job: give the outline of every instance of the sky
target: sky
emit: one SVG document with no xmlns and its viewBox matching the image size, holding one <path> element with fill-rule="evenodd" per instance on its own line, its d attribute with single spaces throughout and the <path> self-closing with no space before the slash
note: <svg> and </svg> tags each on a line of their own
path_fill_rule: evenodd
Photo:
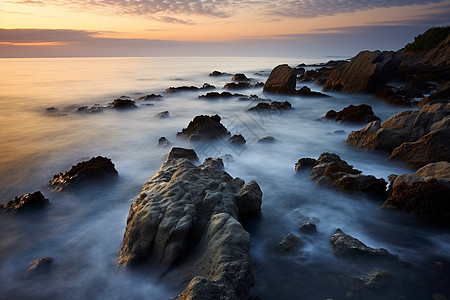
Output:
<svg viewBox="0 0 450 300">
<path fill-rule="evenodd" d="M 58 57 L 101 56 L 272 56 L 279 57 L 332 58 L 355 56 L 360 50 L 397 50 L 413 41 L 414 37 L 432 27 L 450 25 L 450 0 L 359 0 L 196 0 L 5 0 L 0 3 L 0 57 Z"/>
</svg>

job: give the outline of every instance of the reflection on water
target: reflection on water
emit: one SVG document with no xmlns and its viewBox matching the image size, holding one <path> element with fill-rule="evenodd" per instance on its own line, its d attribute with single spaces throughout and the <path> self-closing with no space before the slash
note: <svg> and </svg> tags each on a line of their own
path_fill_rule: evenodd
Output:
<svg viewBox="0 0 450 300">
<path fill-rule="evenodd" d="M 390 106 L 369 97 L 333 93 L 331 98 L 310 98 L 264 95 L 261 88 L 251 88 L 239 92 L 291 103 L 295 110 L 266 114 L 249 113 L 245 110 L 257 103 L 232 99 L 206 100 L 197 98 L 203 91 L 167 94 L 163 92 L 168 86 L 213 84 L 220 89 L 232 76 L 208 77 L 213 70 L 231 73 L 243 73 L 257 81 L 264 81 L 273 67 L 280 63 L 299 64 L 301 60 L 272 58 L 79 58 L 73 59 L 0 59 L 2 88 L 0 92 L 0 197 L 2 203 L 18 195 L 40 190 L 50 199 L 51 206 L 35 214 L 22 216 L 0 215 L 0 298 L 63 299 L 140 299 L 152 294 L 152 299 L 166 299 L 180 292 L 179 287 L 169 287 L 147 272 L 126 272 L 115 267 L 129 207 L 145 182 L 160 168 L 163 155 L 169 150 L 154 147 L 159 137 L 164 136 L 174 145 L 194 147 L 200 157 L 232 155 L 232 159 L 225 160 L 226 169 L 231 175 L 259 182 L 264 193 L 262 219 L 246 224 L 252 235 L 252 253 L 256 283 L 253 293 L 267 299 L 345 299 L 348 292 L 342 275 L 359 274 L 366 269 L 334 258 L 329 243 L 329 237 L 338 226 L 370 246 L 386 248 L 414 266 L 412 271 L 400 271 L 399 294 L 411 299 L 418 294 L 430 299 L 432 293 L 447 294 L 448 278 L 443 270 L 435 269 L 436 261 L 448 267 L 450 236 L 446 231 L 430 228 L 403 214 L 379 209 L 380 203 L 357 196 L 348 196 L 315 186 L 307 176 L 294 176 L 294 164 L 301 157 L 317 157 L 323 152 L 334 152 L 365 173 L 385 178 L 392 173 L 405 173 L 411 171 L 398 164 L 385 160 L 387 154 L 357 150 L 346 146 L 344 142 L 348 134 L 362 126 L 346 125 L 320 120 L 329 109 L 339 110 L 350 104 L 370 103 L 376 115 L 384 119 L 405 108 Z M 55 174 L 69 169 L 71 165 L 98 155 L 110 157 L 120 174 L 120 181 L 113 185 L 64 193 L 53 193 L 44 185 Z M 217 114 L 222 117 L 222 122 L 233 134 L 242 133 L 248 142 L 246 148 L 234 148 L 223 141 L 198 145 L 187 145 L 175 139 L 175 134 L 187 125 L 197 114 Z M 45 115 L 45 108 L 54 106 L 60 109 L 70 105 L 104 105 L 123 95 L 137 97 L 152 93 L 164 95 L 163 101 L 138 101 L 139 109 L 125 112 L 110 110 L 97 114 L 69 114 L 65 116 Z M 281 257 L 273 251 L 274 245 L 288 233 L 301 234 L 296 230 L 304 219 L 316 222 L 319 233 L 316 237 L 301 236 L 306 245 L 299 257 Z M 55 268 L 47 279 L 21 280 L 25 269 L 36 257 L 55 257 Z M 273 144 L 257 144 L 256 139 L 272 135 L 277 141 Z M 156 118 L 155 114 L 167 110 L 171 115 L 166 119 Z M 421 283 L 409 289 L 411 278 Z M 320 90 L 317 86 L 309 85 L 314 90 Z M 345 134 L 334 132 L 343 129 Z"/>
</svg>

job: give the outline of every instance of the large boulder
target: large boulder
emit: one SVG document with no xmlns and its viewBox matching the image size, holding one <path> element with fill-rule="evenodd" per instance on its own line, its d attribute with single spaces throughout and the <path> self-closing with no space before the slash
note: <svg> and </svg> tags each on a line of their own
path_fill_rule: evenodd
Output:
<svg viewBox="0 0 450 300">
<path fill-rule="evenodd" d="M 17 213 L 23 211 L 42 207 L 48 204 L 49 200 L 43 196 L 41 192 L 37 190 L 37 192 L 27 194 L 16 197 L 5 204 L 0 206 L 5 212 L 12 213 Z"/>
<path fill-rule="evenodd" d="M 182 158 L 173 158 L 170 154 L 159 171 L 146 183 L 137 199 L 130 209 L 120 255 L 119 264 L 125 266 L 145 261 L 157 266 L 164 278 L 179 284 L 189 284 L 178 299 L 212 299 L 215 294 L 219 295 L 217 299 L 244 299 L 254 283 L 249 252 L 250 246 L 250 235 L 243 228 L 238 219 L 242 213 L 251 213 L 260 211 L 260 190 L 255 181 L 245 184 L 243 180 L 232 177 L 224 171 L 211 159 L 199 166 L 193 165 L 189 160 Z"/>
<path fill-rule="evenodd" d="M 333 110 L 328 111 L 324 118 L 335 120 L 339 122 L 362 123 L 366 123 L 374 121 L 378 121 L 381 119 L 375 115 L 370 105 L 362 104 L 357 106 L 351 105 L 347 107 L 342 110 L 337 112 Z"/>
<path fill-rule="evenodd" d="M 335 154 L 323 152 L 315 162 L 311 159 L 300 161 L 296 165 L 296 169 L 300 170 L 299 164 L 306 161 L 309 166 L 314 162 L 314 166 L 311 171 L 310 178 L 318 184 L 335 188 L 344 192 L 360 192 L 378 198 L 384 199 L 386 191 L 386 181 L 383 179 L 379 179 L 371 175 L 362 175 L 360 171 L 347 164 L 347 162 L 341 160 L 339 156 Z"/>
<path fill-rule="evenodd" d="M 272 70 L 267 80 L 264 85 L 263 91 L 267 93 L 278 94 L 296 94 L 296 81 L 297 71 L 286 64 L 284 64 L 276 67 Z"/>
<path fill-rule="evenodd" d="M 383 206 L 385 208 L 396 208 L 426 219 L 434 223 L 446 225 L 450 225 L 450 203 L 449 199 L 450 189 L 450 162 L 439 162 L 426 165 L 420 169 L 414 174 L 392 175 L 389 177 L 391 181 L 389 192 L 389 196 Z"/>
<path fill-rule="evenodd" d="M 98 183 L 99 182 L 117 178 L 118 173 L 110 158 L 100 156 L 89 159 L 91 160 L 81 162 L 74 166 L 68 171 L 55 175 L 53 179 L 47 183 L 53 188 L 53 189 L 59 191 L 82 184 Z"/>
<path fill-rule="evenodd" d="M 177 133 L 177 137 L 181 137 L 187 140 L 192 141 L 203 141 L 210 140 L 223 137 L 228 138 L 230 137 L 230 133 L 220 122 L 222 118 L 218 115 L 211 116 L 205 115 L 201 115 L 196 117 L 188 124 L 187 128 L 182 129 L 182 131 Z"/>
<path fill-rule="evenodd" d="M 330 74 L 323 89 L 325 91 L 340 90 L 338 91 L 353 93 L 374 93 L 384 88 L 393 73 L 397 70 L 401 62 L 401 56 L 395 52 L 389 51 L 362 51 L 357 55 L 347 64 L 333 70 Z"/>
</svg>

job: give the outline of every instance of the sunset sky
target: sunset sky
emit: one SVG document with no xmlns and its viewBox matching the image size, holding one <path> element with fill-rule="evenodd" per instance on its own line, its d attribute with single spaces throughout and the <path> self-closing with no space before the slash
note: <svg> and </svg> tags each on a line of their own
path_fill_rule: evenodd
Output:
<svg viewBox="0 0 450 300">
<path fill-rule="evenodd" d="M 364 49 L 397 50 L 430 27 L 449 25 L 450 1 L 430 0 L 353 1 L 349 0 L 219 0 L 75 0 L 71 1 L 57 0 L 7 0 L 0 3 L 0 57 L 104 56 L 300 56 L 313 58 L 328 56 L 351 56 Z"/>
</svg>

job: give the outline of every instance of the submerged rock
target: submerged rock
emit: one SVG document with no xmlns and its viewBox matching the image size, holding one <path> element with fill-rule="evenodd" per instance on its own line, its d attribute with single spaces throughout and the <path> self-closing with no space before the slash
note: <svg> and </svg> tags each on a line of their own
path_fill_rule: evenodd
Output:
<svg viewBox="0 0 450 300">
<path fill-rule="evenodd" d="M 112 102 L 108 104 L 109 107 L 117 109 L 132 109 L 137 108 L 135 101 L 128 99 L 117 99 Z"/>
<path fill-rule="evenodd" d="M 45 198 L 40 191 L 36 191 L 36 192 L 18 196 L 1 206 L 5 212 L 14 213 L 18 213 L 24 211 L 43 207 L 49 203 L 49 199 Z"/>
<path fill-rule="evenodd" d="M 232 89 L 230 90 L 237 89 L 245 89 L 250 87 L 250 83 L 248 82 L 233 82 L 231 83 L 226 83 L 223 88 L 226 89 Z"/>
<path fill-rule="evenodd" d="M 164 97 L 162 95 L 158 94 L 151 94 L 149 95 L 143 96 L 138 99 L 139 100 L 149 101 L 150 100 L 160 100 Z"/>
<path fill-rule="evenodd" d="M 32 262 L 27 269 L 25 273 L 25 278 L 30 278 L 36 276 L 44 275 L 48 274 L 51 270 L 53 266 L 54 262 L 54 259 L 50 257 L 46 257 L 44 258 L 39 258 Z"/>
<path fill-rule="evenodd" d="M 267 93 L 280 94 L 293 94 L 295 93 L 297 70 L 290 68 L 287 64 L 283 64 L 276 67 L 272 70 L 267 80 L 264 85 L 263 91 Z"/>
<path fill-rule="evenodd" d="M 297 94 L 301 96 L 314 97 L 329 97 L 329 96 L 320 92 L 312 91 L 309 87 L 305 86 L 304 86 L 298 90 L 297 93 Z"/>
<path fill-rule="evenodd" d="M 170 116 L 169 111 L 164 111 L 162 112 L 161 112 L 157 114 L 156 113 L 156 117 L 161 118 L 168 118 Z"/>
<path fill-rule="evenodd" d="M 325 118 L 334 120 L 340 122 L 363 123 L 368 123 L 374 121 L 378 121 L 381 119 L 374 114 L 371 106 L 364 104 L 362 104 L 357 106 L 351 105 L 338 112 L 331 110 L 326 113 Z"/>
<path fill-rule="evenodd" d="M 264 144 L 271 144 L 275 142 L 275 138 L 271 136 L 267 136 L 262 138 L 261 138 L 257 140 L 257 143 Z"/>
<path fill-rule="evenodd" d="M 157 147 L 166 147 L 170 146 L 171 143 L 164 137 L 160 137 L 157 143 Z"/>
<path fill-rule="evenodd" d="M 289 255 L 293 255 L 297 253 L 303 246 L 304 244 L 303 242 L 300 238 L 293 234 L 289 234 L 283 238 L 275 247 L 276 251 L 282 254 Z"/>
<path fill-rule="evenodd" d="M 303 233 L 306 234 L 316 234 L 318 232 L 317 229 L 316 225 L 310 222 L 304 222 L 299 226 L 298 230 Z"/>
<path fill-rule="evenodd" d="M 245 97 L 245 95 L 236 93 L 233 94 L 229 92 L 225 91 L 220 93 L 218 92 L 210 92 L 205 95 L 200 95 L 199 98 L 214 99 L 224 98 L 241 97 Z"/>
<path fill-rule="evenodd" d="M 247 198 L 257 197 L 255 191 L 257 184 L 252 182 L 244 186 L 244 181 L 238 178 L 233 178 L 225 172 L 215 167 L 211 160 L 199 166 L 194 165 L 185 158 L 173 158 L 172 150 L 163 166 L 144 186 L 141 193 L 130 209 L 120 255 L 119 264 L 124 266 L 137 263 L 144 260 L 156 264 L 165 278 L 180 284 L 191 281 L 185 290 L 177 299 L 199 299 L 204 296 L 209 299 L 218 292 L 222 295 L 217 299 L 244 299 L 254 282 L 249 251 L 250 247 L 250 236 L 243 228 L 238 219 L 241 214 L 236 196 Z M 252 204 L 252 210 L 261 210 Z"/>
<path fill-rule="evenodd" d="M 218 138 L 230 138 L 230 133 L 220 122 L 222 118 L 218 115 L 211 116 L 205 115 L 201 115 L 196 117 L 188 124 L 187 128 L 182 129 L 182 131 L 177 133 L 177 137 L 181 137 L 189 141 L 201 141 L 210 140 Z"/>
<path fill-rule="evenodd" d="M 280 102 L 274 101 L 269 103 L 265 102 L 261 102 L 259 103 L 255 106 L 248 109 L 247 111 L 276 111 L 289 110 L 293 109 L 291 103 L 287 101 L 283 102 Z"/>
<path fill-rule="evenodd" d="M 117 178 L 118 174 L 115 166 L 109 158 L 99 156 L 89 159 L 91 160 L 81 162 L 73 166 L 69 171 L 63 172 L 54 176 L 53 180 L 49 181 L 48 185 L 54 189 L 59 191 L 82 184 L 88 184 Z"/>
<path fill-rule="evenodd" d="M 204 83 L 202 87 L 190 86 L 172 87 L 167 88 L 166 91 L 166 92 L 170 93 L 174 92 L 187 91 L 195 91 L 207 89 L 213 89 L 216 87 L 212 85 L 207 83 Z"/>
</svg>

